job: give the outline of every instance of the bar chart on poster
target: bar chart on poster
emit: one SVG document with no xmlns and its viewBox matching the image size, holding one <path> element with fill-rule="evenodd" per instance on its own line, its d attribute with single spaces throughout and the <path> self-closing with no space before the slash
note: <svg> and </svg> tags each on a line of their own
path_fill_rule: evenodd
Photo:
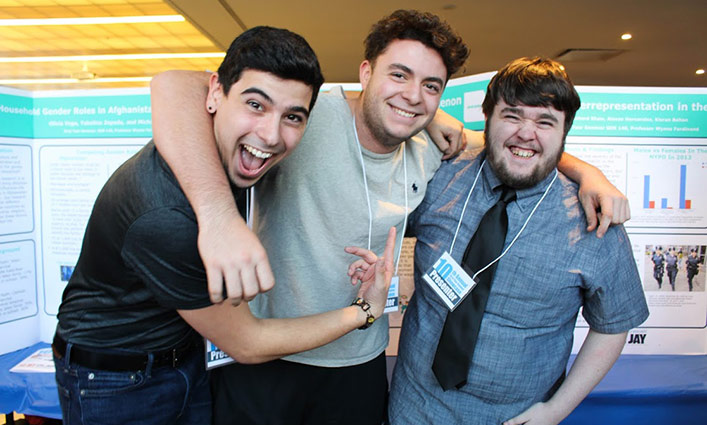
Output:
<svg viewBox="0 0 707 425">
<path fill-rule="evenodd" d="M 630 226 L 643 227 L 667 227 L 685 229 L 707 229 L 707 210 L 700 195 L 704 188 L 704 183 L 707 179 L 707 165 L 704 160 L 707 156 L 707 147 L 672 146 L 668 148 L 662 147 L 636 147 L 630 153 L 627 165 L 629 176 L 627 189 L 634 212 Z"/>
<path fill-rule="evenodd" d="M 627 138 L 618 144 L 587 144 L 584 137 L 569 136 L 567 142 L 566 151 L 600 168 L 614 185 L 628 196 L 631 207 L 631 220 L 626 224 L 627 228 L 680 229 L 707 229 L 707 207 L 703 199 L 701 188 L 707 179 L 707 147 L 688 145 L 661 145 L 660 140 L 650 139 L 655 144 L 646 144 L 646 140 L 639 138 Z M 695 142 L 682 139 L 684 142 Z"/>
</svg>

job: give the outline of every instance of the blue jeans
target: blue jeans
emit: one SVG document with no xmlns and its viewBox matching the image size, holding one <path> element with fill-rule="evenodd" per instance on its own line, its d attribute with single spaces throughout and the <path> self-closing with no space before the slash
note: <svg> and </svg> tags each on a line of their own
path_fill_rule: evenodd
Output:
<svg viewBox="0 0 707 425">
<path fill-rule="evenodd" d="M 166 367 L 152 368 L 152 356 L 144 371 L 130 372 L 117 372 L 91 369 L 71 363 L 71 342 L 66 349 L 67 355 L 60 359 L 55 356 L 56 378 L 64 425 L 120 425 L 129 424 L 162 425 L 202 425 L 211 423 L 211 398 L 209 384 L 209 376 L 205 369 L 203 353 L 197 350 L 178 368 Z"/>
</svg>

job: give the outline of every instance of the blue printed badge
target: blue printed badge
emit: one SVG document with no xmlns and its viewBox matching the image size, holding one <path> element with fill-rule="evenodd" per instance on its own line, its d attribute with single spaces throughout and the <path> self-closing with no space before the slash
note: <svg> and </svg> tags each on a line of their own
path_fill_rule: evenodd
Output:
<svg viewBox="0 0 707 425">
<path fill-rule="evenodd" d="M 446 251 L 423 276 L 424 279 L 443 301 L 450 311 L 453 311 L 463 300 L 470 291 L 475 287 L 476 283 Z"/>
</svg>

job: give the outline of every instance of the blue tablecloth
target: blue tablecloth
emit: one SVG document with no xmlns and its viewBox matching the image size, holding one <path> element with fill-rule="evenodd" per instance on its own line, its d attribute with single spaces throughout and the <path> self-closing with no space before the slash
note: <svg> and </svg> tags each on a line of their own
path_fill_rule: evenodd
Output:
<svg viewBox="0 0 707 425">
<path fill-rule="evenodd" d="M 577 408 L 563 421 L 561 425 L 631 425 L 635 424 L 648 425 L 707 425 L 707 356 L 703 355 L 688 356 L 664 355 L 622 355 L 607 375 Z M 389 374 L 395 363 L 395 357 L 387 357 Z M 576 356 L 570 356 L 570 366 Z"/>
<path fill-rule="evenodd" d="M 707 355 L 685 356 L 649 355 L 622 355 L 607 375 L 588 396 L 562 424 L 567 425 L 587 425 L 608 424 L 703 425 L 707 424 Z"/>
<path fill-rule="evenodd" d="M 15 373 L 8 370 L 41 348 L 50 347 L 45 343 L 38 343 L 27 348 L 0 356 L 0 414 L 14 411 L 19 413 L 57 419 L 61 419 L 61 414 L 55 380 L 53 373 Z"/>
<path fill-rule="evenodd" d="M 685 425 L 695 424 L 703 425 L 707 423 L 707 356 L 622 355 L 607 376 L 563 423 L 563 425 L 592 425 L 631 424 L 652 425 L 678 424 Z M 39 349 L 50 346 L 44 342 L 0 357 L 0 413 L 14 412 L 59 419 L 61 415 L 55 383 L 54 375 L 49 373 L 10 373 L 9 369 Z M 389 367 L 394 363 L 394 358 L 389 358 Z"/>
</svg>

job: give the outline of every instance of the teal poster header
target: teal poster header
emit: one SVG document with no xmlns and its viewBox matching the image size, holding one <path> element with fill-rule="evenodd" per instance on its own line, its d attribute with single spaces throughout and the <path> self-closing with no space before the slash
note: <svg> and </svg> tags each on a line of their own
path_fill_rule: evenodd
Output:
<svg viewBox="0 0 707 425">
<path fill-rule="evenodd" d="M 611 87 L 586 87 L 578 86 L 577 90 L 580 95 L 582 106 L 576 115 L 574 123 L 569 135 L 580 136 L 688 138 L 707 138 L 707 90 L 700 88 L 675 88 Z M 464 123 L 465 127 L 474 130 L 482 130 L 484 126 L 484 118 L 481 107 L 488 83 L 493 74 L 489 73 L 483 78 L 464 77 L 450 81 L 442 96 L 440 106 L 443 110 Z"/>
<path fill-rule="evenodd" d="M 576 116 L 570 135 L 583 136 L 599 136 L 701 138 L 707 137 L 707 93 L 673 93 L 651 92 L 636 93 L 604 92 L 589 92 L 579 89 L 582 105 Z"/>
<path fill-rule="evenodd" d="M 130 94 L 120 94 L 120 90 L 83 91 L 49 96 L 40 96 L 0 93 L 0 136 L 31 138 L 87 138 L 151 137 L 151 110 L 149 93 L 146 89 Z M 598 87 L 580 87 L 576 89 L 580 94 L 582 105 L 576 116 L 570 135 L 578 136 L 692 138 L 707 138 L 707 90 L 678 88 Z M 473 130 L 481 130 L 484 126 L 484 118 L 481 107 L 487 85 L 493 73 L 450 80 L 441 98 L 440 107 L 448 113 L 463 122 L 466 127 Z"/>
<path fill-rule="evenodd" d="M 34 117 L 40 112 L 33 107 L 33 99 L 29 97 L 0 93 L 0 136 L 26 138 L 33 138 L 33 127 Z"/>
<path fill-rule="evenodd" d="M 443 93 L 440 103 L 440 108 L 464 123 L 466 128 L 474 130 L 482 130 L 484 127 L 484 117 L 481 109 L 481 105 L 484 98 L 489 79 L 484 79 L 479 81 L 473 81 L 463 84 L 454 85 L 454 81 L 451 81 Z"/>
<path fill-rule="evenodd" d="M 473 75 L 466 77 L 456 78 L 449 80 L 439 103 L 439 107 L 445 112 L 464 123 L 464 127 L 473 130 L 484 130 L 484 115 L 480 108 L 486 94 L 486 88 L 491 80 L 495 72 L 487 72 L 483 74 Z"/>
<path fill-rule="evenodd" d="M 35 138 L 92 138 L 151 137 L 151 110 L 149 93 L 145 89 L 143 93 L 131 94 L 115 94 L 105 95 L 105 91 L 100 94 L 59 97 L 34 97 L 0 93 L 0 118 L 2 122 L 0 136 Z"/>
<path fill-rule="evenodd" d="M 40 110 L 41 114 L 35 117 L 34 124 L 34 138 L 119 137 L 151 137 L 151 110 L 149 93 L 140 95 L 120 95 L 93 97 L 69 97 L 35 98 L 35 108 Z"/>
</svg>

